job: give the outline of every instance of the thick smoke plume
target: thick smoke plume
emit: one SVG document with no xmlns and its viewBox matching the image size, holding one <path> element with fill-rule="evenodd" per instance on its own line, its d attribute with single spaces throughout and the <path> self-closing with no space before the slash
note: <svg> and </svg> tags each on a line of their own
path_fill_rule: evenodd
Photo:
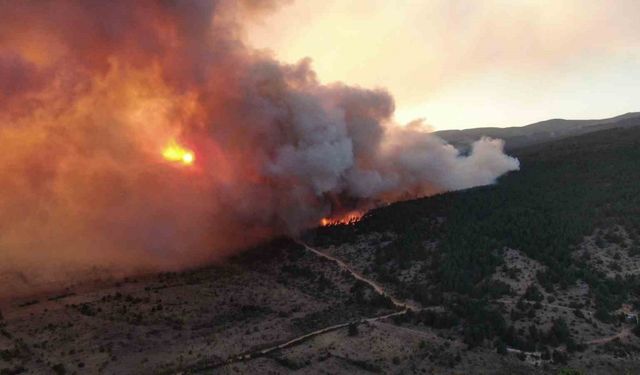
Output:
<svg viewBox="0 0 640 375">
<path fill-rule="evenodd" d="M 291 234 L 318 224 L 323 217 L 398 199 L 493 183 L 499 175 L 518 168 L 518 161 L 503 154 L 501 141 L 485 139 L 477 142 L 468 156 L 462 156 L 451 146 L 433 136 L 418 122 L 403 127 L 393 123 L 394 102 L 388 92 L 335 84 L 319 85 L 308 59 L 294 65 L 281 64 L 265 53 L 248 49 L 241 40 L 242 22 L 278 5 L 275 1 L 66 1 L 0 1 L 0 269 L 0 282 L 14 294 L 69 281 L 84 273 L 96 277 L 98 270 L 118 275 L 141 271 L 177 269 L 220 259 L 238 249 L 279 234 Z M 173 143 L 194 151 L 195 161 L 190 166 L 163 159 L 163 148 Z"/>
</svg>

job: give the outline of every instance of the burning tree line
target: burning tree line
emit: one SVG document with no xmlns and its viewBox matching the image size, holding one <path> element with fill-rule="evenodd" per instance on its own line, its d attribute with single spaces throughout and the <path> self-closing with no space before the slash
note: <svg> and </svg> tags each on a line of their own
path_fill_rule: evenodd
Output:
<svg viewBox="0 0 640 375">
<path fill-rule="evenodd" d="M 292 234 L 327 221 L 353 220 L 349 211 L 361 212 L 380 203 L 492 183 L 501 174 L 518 168 L 518 161 L 503 154 L 501 141 L 482 139 L 466 157 L 430 133 L 421 120 L 402 126 L 394 121 L 394 101 L 389 92 L 348 86 L 342 83 L 320 84 L 308 58 L 294 64 L 282 64 L 266 53 L 250 49 L 241 39 L 243 22 L 277 6 L 277 1 L 188 0 L 164 2 L 64 1 L 0 2 L 0 130 L 4 151 L 0 157 L 0 196 L 0 272 L 21 273 L 33 285 L 67 281 L 98 268 L 119 276 L 143 270 L 170 270 L 216 260 L 247 246 L 281 234 Z M 7 288 L 15 291 L 25 284 L 18 281 Z"/>
</svg>

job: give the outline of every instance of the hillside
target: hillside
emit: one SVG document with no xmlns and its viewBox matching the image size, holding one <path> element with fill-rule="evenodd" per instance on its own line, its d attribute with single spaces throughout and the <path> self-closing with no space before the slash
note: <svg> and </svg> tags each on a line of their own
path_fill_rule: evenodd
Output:
<svg viewBox="0 0 640 375">
<path fill-rule="evenodd" d="M 484 136 L 503 139 L 507 150 L 511 150 L 574 136 L 620 127 L 630 127 L 640 125 L 640 112 L 633 112 L 607 119 L 587 120 L 577 120 L 551 119 L 520 127 L 508 127 L 504 128 L 490 127 L 485 127 L 460 130 L 446 130 L 433 133 L 460 149 L 467 149 L 470 144 Z"/>
<path fill-rule="evenodd" d="M 3 306 L 0 321 L 0 370 L 4 374 L 31 373 L 143 373 L 317 373 L 558 374 L 569 367 L 590 374 L 623 374 L 640 372 L 640 331 L 631 316 L 640 310 L 640 127 L 597 132 L 517 150 L 522 170 L 505 176 L 495 185 L 399 203 L 373 210 L 357 223 L 316 228 L 295 241 L 284 238 L 248 251 L 223 265 L 185 272 L 150 275 L 109 284 L 89 291 L 67 290 L 62 293 L 17 301 Z"/>
<path fill-rule="evenodd" d="M 344 243 L 360 244 L 370 236 L 385 235 L 387 242 L 370 244 L 372 263 L 363 266 L 371 275 L 392 285 L 400 293 L 425 305 L 444 304 L 462 320 L 464 341 L 471 347 L 498 340 L 513 348 L 528 351 L 561 347 L 568 353 L 587 349 L 582 345 L 621 329 L 619 316 L 626 312 L 637 312 L 640 307 L 640 215 L 640 171 L 637 166 L 640 159 L 640 128 L 604 131 L 523 149 L 517 152 L 522 164 L 522 171 L 505 176 L 495 185 L 396 204 L 373 211 L 355 225 L 320 229 L 315 242 L 322 247 L 334 246 L 336 253 L 352 254 Z M 560 317 L 571 328 L 562 345 L 550 344 L 549 331 L 542 334 L 537 331 L 551 329 Z M 638 357 L 638 338 L 629 338 L 631 344 L 615 342 Z"/>
</svg>

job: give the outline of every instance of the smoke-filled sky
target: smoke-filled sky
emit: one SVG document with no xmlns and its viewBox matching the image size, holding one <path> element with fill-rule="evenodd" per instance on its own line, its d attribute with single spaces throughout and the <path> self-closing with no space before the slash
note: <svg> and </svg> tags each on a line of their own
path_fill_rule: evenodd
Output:
<svg viewBox="0 0 640 375">
<path fill-rule="evenodd" d="M 466 156 L 430 133 L 424 122 L 397 123 L 393 95 L 387 89 L 351 86 L 343 83 L 322 84 L 308 60 L 284 64 L 269 54 L 254 50 L 244 42 L 245 27 L 283 6 L 281 1 L 229 0 L 104 1 L 100 0 L 62 0 L 22 1 L 0 0 L 0 261 L 0 296 L 33 291 L 107 274 L 118 275 L 196 266 L 220 260 L 241 249 L 279 235 L 295 235 L 325 220 L 398 200 L 494 183 L 501 174 L 520 169 L 518 160 L 504 154 L 501 140 L 481 139 Z"/>
<path fill-rule="evenodd" d="M 271 49 L 278 58 L 290 62 L 309 55 L 321 81 L 328 82 L 336 80 L 368 87 L 386 87 L 395 95 L 399 120 L 406 121 L 420 117 L 437 129 L 489 126 L 518 126 L 551 118 L 601 118 L 639 110 L 640 82 L 640 2 L 634 0 L 399 0 L 295 0 L 269 16 L 250 25 L 248 39 L 255 47 Z"/>
</svg>

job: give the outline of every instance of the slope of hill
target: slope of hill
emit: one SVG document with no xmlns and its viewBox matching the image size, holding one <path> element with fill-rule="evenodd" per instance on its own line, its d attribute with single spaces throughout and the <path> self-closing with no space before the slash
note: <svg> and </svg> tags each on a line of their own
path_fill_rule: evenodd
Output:
<svg viewBox="0 0 640 375">
<path fill-rule="evenodd" d="M 633 318 L 640 308 L 640 126 L 598 132 L 516 150 L 523 169 L 505 176 L 495 185 L 394 204 L 371 211 L 358 223 L 317 228 L 307 233 L 298 243 L 284 239 L 253 249 L 220 266 L 186 272 L 155 275 L 123 281 L 90 291 L 70 290 L 60 294 L 5 304 L 0 320 L 0 373 L 99 373 L 112 374 L 203 373 L 317 373 L 558 374 L 569 367 L 590 374 L 640 373 L 640 329 Z"/>
<path fill-rule="evenodd" d="M 592 356 L 604 350 L 587 345 L 622 334 L 626 340 L 614 340 L 617 350 L 627 351 L 626 358 L 637 358 L 640 348 L 638 339 L 627 335 L 635 326 L 624 327 L 624 314 L 636 314 L 640 308 L 640 171 L 640 127 L 603 131 L 522 149 L 517 152 L 522 164 L 522 171 L 505 176 L 496 185 L 395 204 L 372 211 L 360 222 L 354 225 L 319 229 L 315 242 L 322 247 L 334 247 L 337 254 L 358 261 L 359 254 L 348 249 L 363 243 L 370 236 L 384 235 L 387 241 L 378 243 L 368 241 L 373 261 L 362 266 L 371 276 L 384 281 L 404 297 L 413 299 L 425 306 L 443 305 L 462 321 L 462 336 L 470 348 L 494 343 L 529 352 L 543 351 L 569 354 L 569 358 Z M 563 338 L 557 337 L 558 330 L 564 331 Z"/>
<path fill-rule="evenodd" d="M 504 128 L 490 127 L 476 128 L 461 130 L 447 130 L 433 133 L 460 149 L 467 149 L 470 144 L 484 136 L 505 139 L 505 148 L 509 150 L 560 139 L 618 127 L 628 127 L 640 125 L 640 112 L 633 112 L 607 119 L 591 120 L 575 120 L 553 119 L 540 122 L 520 127 L 510 127 Z"/>
</svg>

